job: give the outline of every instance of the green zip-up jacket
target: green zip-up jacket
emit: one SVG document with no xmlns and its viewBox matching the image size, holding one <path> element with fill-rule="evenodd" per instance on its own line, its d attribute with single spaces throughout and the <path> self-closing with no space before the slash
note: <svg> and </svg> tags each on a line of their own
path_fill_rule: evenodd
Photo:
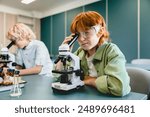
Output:
<svg viewBox="0 0 150 117">
<path fill-rule="evenodd" d="M 96 87 L 98 90 L 99 91 L 106 94 L 111 94 L 117 96 L 122 96 L 127 95 L 130 91 L 131 89 L 129 83 L 130 83 L 130 79 L 126 70 L 125 63 L 126 62 L 125 58 L 123 54 L 120 50 L 115 44 L 106 42 L 98 48 L 94 56 L 93 61 L 94 66 L 97 71 L 98 76 L 95 82 L 96 82 Z M 88 66 L 85 54 L 85 52 L 82 48 L 78 48 L 75 54 L 79 56 L 81 61 L 81 66 L 84 72 L 84 75 L 88 75 Z"/>
</svg>

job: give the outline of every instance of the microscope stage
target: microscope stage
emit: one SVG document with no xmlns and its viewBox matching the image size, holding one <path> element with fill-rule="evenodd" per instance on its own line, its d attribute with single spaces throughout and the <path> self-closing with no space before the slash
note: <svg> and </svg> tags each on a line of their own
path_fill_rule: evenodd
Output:
<svg viewBox="0 0 150 117">
<path fill-rule="evenodd" d="M 84 82 L 82 81 L 72 84 L 62 83 L 58 82 L 52 83 L 52 88 L 58 90 L 65 91 L 69 91 L 73 89 L 77 89 L 83 86 L 84 86 Z"/>
</svg>

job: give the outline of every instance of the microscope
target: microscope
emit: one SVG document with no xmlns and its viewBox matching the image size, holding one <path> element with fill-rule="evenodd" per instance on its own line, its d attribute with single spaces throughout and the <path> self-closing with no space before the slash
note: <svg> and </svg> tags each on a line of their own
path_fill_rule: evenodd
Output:
<svg viewBox="0 0 150 117">
<path fill-rule="evenodd" d="M 55 73 L 60 75 L 57 82 L 53 82 L 52 85 L 53 92 L 67 92 L 78 89 L 84 86 L 84 82 L 82 81 L 83 79 L 83 72 L 80 68 L 80 58 L 74 54 L 70 52 L 70 48 L 75 41 L 76 41 L 79 36 L 80 35 L 76 34 L 72 37 L 74 38 L 69 42 L 67 43 L 69 44 L 63 44 L 60 46 L 59 47 L 59 54 L 55 61 L 54 60 L 54 64 L 56 64 L 60 61 L 62 62 L 63 66 L 62 70 L 53 70 L 52 73 Z"/>
<path fill-rule="evenodd" d="M 12 75 L 13 77 L 12 72 L 9 72 L 8 70 L 7 74 L 4 74 L 3 72 L 3 68 L 13 69 L 11 70 L 15 69 L 15 65 L 14 67 L 13 62 L 15 62 L 15 56 L 12 54 L 8 52 L 10 51 L 8 51 L 10 47 L 14 44 L 14 41 L 12 41 L 8 46 L 1 49 L 0 54 L 0 85 L 11 85 L 13 83 L 12 80 Z"/>
<path fill-rule="evenodd" d="M 1 49 L 0 54 L 0 68 L 7 67 L 12 68 L 13 66 L 12 67 L 12 62 L 16 61 L 15 60 L 15 56 L 12 54 L 8 52 L 10 51 L 8 51 L 11 46 L 14 45 L 14 41 L 13 41 L 9 44 L 8 45 L 8 46 Z"/>
</svg>

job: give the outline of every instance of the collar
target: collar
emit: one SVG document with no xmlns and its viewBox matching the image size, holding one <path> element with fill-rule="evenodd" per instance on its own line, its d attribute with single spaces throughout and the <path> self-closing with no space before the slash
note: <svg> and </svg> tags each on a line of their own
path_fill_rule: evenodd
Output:
<svg viewBox="0 0 150 117">
<path fill-rule="evenodd" d="M 108 42 L 104 42 L 103 45 L 99 46 L 93 58 L 93 59 L 101 61 L 103 56 L 103 51 L 106 46 L 107 46 Z M 86 59 L 86 52 L 81 48 L 78 50 L 80 51 L 78 55 L 80 58 L 80 60 L 82 60 Z"/>
<path fill-rule="evenodd" d="M 106 46 L 107 46 L 108 42 L 104 42 L 103 45 L 99 46 L 97 50 L 93 59 L 95 59 L 101 61 L 103 56 L 103 51 Z"/>
<path fill-rule="evenodd" d="M 30 49 L 31 48 L 33 44 L 33 40 L 31 40 L 28 45 L 23 48 L 23 50 Z"/>
</svg>

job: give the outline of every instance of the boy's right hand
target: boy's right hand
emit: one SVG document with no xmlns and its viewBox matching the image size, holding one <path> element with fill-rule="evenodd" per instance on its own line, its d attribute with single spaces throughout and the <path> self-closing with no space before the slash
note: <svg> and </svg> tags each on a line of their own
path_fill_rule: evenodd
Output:
<svg viewBox="0 0 150 117">
<path fill-rule="evenodd" d="M 66 44 L 70 41 L 72 41 L 70 40 L 74 37 L 72 36 L 76 34 L 73 33 L 72 34 L 65 38 L 63 42 L 62 43 L 62 44 Z"/>
<path fill-rule="evenodd" d="M 70 36 L 66 37 L 62 43 L 63 44 L 68 44 L 70 40 L 71 41 L 73 39 L 73 35 L 75 35 L 75 33 L 72 33 Z M 70 50 L 71 52 L 73 48 L 73 44 L 70 48 Z"/>
</svg>

